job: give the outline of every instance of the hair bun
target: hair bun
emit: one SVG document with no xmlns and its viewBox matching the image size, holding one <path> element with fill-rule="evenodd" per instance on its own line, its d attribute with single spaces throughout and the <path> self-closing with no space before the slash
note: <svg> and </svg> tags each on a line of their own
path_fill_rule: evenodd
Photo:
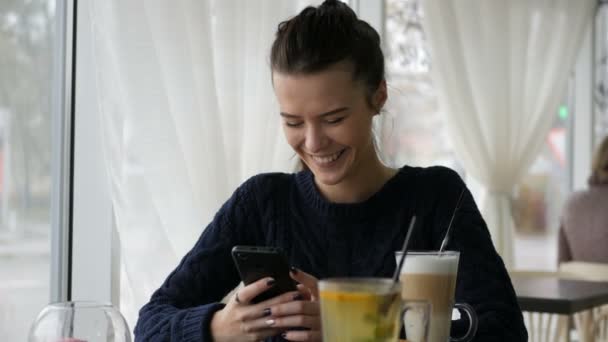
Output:
<svg viewBox="0 0 608 342">
<path fill-rule="evenodd" d="M 325 0 L 321 5 L 320 7 L 332 7 L 339 6 L 342 2 L 338 0 Z"/>
<path fill-rule="evenodd" d="M 351 8 L 345 3 L 339 0 L 325 0 L 318 8 L 321 12 L 330 11 L 340 11 L 345 13 L 354 14 L 355 14 Z"/>
<path fill-rule="evenodd" d="M 316 13 L 320 18 L 325 17 L 333 18 L 331 20 L 337 22 L 339 26 L 342 26 L 342 29 L 348 28 L 352 28 L 358 22 L 358 18 L 355 12 L 345 3 L 339 0 L 325 0 L 317 9 L 318 12 Z"/>
<path fill-rule="evenodd" d="M 352 64 L 353 80 L 363 81 L 366 87 L 366 96 L 371 96 L 378 88 L 384 78 L 384 58 L 380 45 L 380 38 L 377 32 L 366 22 L 358 19 L 356 13 L 344 2 L 337 0 L 326 0 L 318 7 L 308 6 L 297 15 L 279 24 L 271 50 L 270 60 L 273 71 L 289 74 L 308 74 L 324 70 L 339 62 L 348 62 Z"/>
</svg>

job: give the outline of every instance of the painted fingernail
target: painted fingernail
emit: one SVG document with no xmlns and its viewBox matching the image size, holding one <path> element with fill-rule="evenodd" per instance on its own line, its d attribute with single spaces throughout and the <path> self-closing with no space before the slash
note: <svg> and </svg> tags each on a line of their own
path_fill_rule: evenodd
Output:
<svg viewBox="0 0 608 342">
<path fill-rule="evenodd" d="M 271 314 L 271 309 L 269 308 L 265 308 L 263 311 L 263 317 L 270 316 Z"/>
<path fill-rule="evenodd" d="M 296 274 L 298 274 L 299 270 L 295 267 L 291 266 L 293 267 L 290 267 L 290 271 L 295 275 Z"/>
<path fill-rule="evenodd" d="M 268 280 L 266 284 L 267 284 L 268 287 L 274 286 L 273 285 L 277 282 L 273 279 L 269 279 L 271 280 Z"/>
<path fill-rule="evenodd" d="M 287 337 L 287 332 L 285 332 L 281 334 L 282 338 L 286 339 Z"/>
<path fill-rule="evenodd" d="M 299 294 L 295 294 L 293 297 L 294 302 L 295 301 L 300 300 L 304 299 L 303 298 L 302 294 L 298 293 Z"/>
<path fill-rule="evenodd" d="M 275 324 L 275 320 L 273 319 L 268 319 L 270 320 L 266 320 L 265 323 L 269 326 L 273 326 Z"/>
</svg>

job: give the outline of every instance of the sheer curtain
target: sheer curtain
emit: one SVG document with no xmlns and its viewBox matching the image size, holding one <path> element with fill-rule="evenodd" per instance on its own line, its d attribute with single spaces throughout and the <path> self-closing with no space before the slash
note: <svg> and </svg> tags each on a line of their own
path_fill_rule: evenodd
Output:
<svg viewBox="0 0 608 342">
<path fill-rule="evenodd" d="M 279 124 L 278 108 L 272 90 L 268 59 L 270 46 L 278 23 L 296 13 L 309 1 L 247 1 L 229 0 L 137 1 L 110 0 L 87 2 L 93 32 L 98 96 L 104 141 L 104 151 L 109 170 L 115 221 L 120 240 L 122 265 L 121 308 L 133 328 L 138 310 L 192 246 L 215 212 L 241 182 L 253 174 L 265 171 L 291 171 L 297 160 L 284 140 Z"/>
<path fill-rule="evenodd" d="M 513 187 L 527 170 L 539 151 L 553 119 L 559 100 L 562 96 L 584 32 L 589 26 L 595 4 L 594 0 L 507 0 L 426 0 L 421 3 L 425 12 L 424 22 L 433 58 L 433 76 L 437 87 L 440 104 L 446 113 L 448 128 L 457 156 L 461 159 L 468 174 L 483 186 L 485 195 L 480 205 L 496 246 L 508 267 L 512 266 L 512 232 L 513 224 L 510 205 L 510 198 Z"/>
</svg>

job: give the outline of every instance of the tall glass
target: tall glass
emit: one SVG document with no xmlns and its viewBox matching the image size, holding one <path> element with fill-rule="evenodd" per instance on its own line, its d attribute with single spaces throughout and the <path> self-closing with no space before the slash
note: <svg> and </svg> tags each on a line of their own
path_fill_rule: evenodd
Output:
<svg viewBox="0 0 608 342">
<path fill-rule="evenodd" d="M 414 300 L 425 300 L 430 302 L 431 308 L 430 323 L 428 341 L 433 342 L 462 341 L 468 341 L 474 337 L 477 327 L 477 318 L 473 309 L 468 304 L 454 304 L 455 287 L 457 276 L 459 257 L 459 251 L 445 251 L 440 254 L 434 250 L 430 252 L 408 252 L 402 268 L 400 278 L 402 286 L 402 297 L 405 301 Z M 455 307 L 464 311 L 469 317 L 469 330 L 464 337 L 457 339 L 450 338 L 450 334 L 452 310 Z M 401 252 L 396 252 L 397 264 L 401 258 Z"/>
<path fill-rule="evenodd" d="M 124 317 L 111 304 L 92 302 L 63 302 L 48 304 L 40 313 L 30 329 L 28 342 L 131 342 L 130 332 Z"/>
<path fill-rule="evenodd" d="M 401 306 L 400 285 L 395 286 L 391 279 L 379 278 L 332 278 L 319 281 L 320 302 L 323 337 L 323 341 L 336 342 L 370 341 L 381 342 L 397 342 L 400 326 Z"/>
</svg>

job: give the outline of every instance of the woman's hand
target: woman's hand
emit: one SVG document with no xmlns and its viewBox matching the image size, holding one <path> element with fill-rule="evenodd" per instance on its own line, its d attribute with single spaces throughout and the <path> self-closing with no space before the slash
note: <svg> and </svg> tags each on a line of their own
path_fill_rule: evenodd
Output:
<svg viewBox="0 0 608 342">
<path fill-rule="evenodd" d="M 277 336 L 286 329 L 279 327 L 276 323 L 278 318 L 272 317 L 272 308 L 281 308 L 282 311 L 292 307 L 292 303 L 301 303 L 300 298 L 304 298 L 305 294 L 297 291 L 289 292 L 257 304 L 249 304 L 253 298 L 274 286 L 274 279 L 270 278 L 264 278 L 238 290 L 223 309 L 216 312 L 213 317 L 210 324 L 211 332 L 214 341 L 218 342 L 249 341 L 259 341 L 271 336 Z"/>
<path fill-rule="evenodd" d="M 283 330 L 282 337 L 290 341 L 322 341 L 320 311 L 318 297 L 318 289 L 317 285 L 318 281 L 315 277 L 292 267 L 291 273 L 291 277 L 295 280 L 299 282 L 298 288 L 302 295 L 301 300 L 297 301 L 279 303 L 270 307 L 271 314 L 270 318 L 273 322 L 270 326 Z"/>
</svg>

